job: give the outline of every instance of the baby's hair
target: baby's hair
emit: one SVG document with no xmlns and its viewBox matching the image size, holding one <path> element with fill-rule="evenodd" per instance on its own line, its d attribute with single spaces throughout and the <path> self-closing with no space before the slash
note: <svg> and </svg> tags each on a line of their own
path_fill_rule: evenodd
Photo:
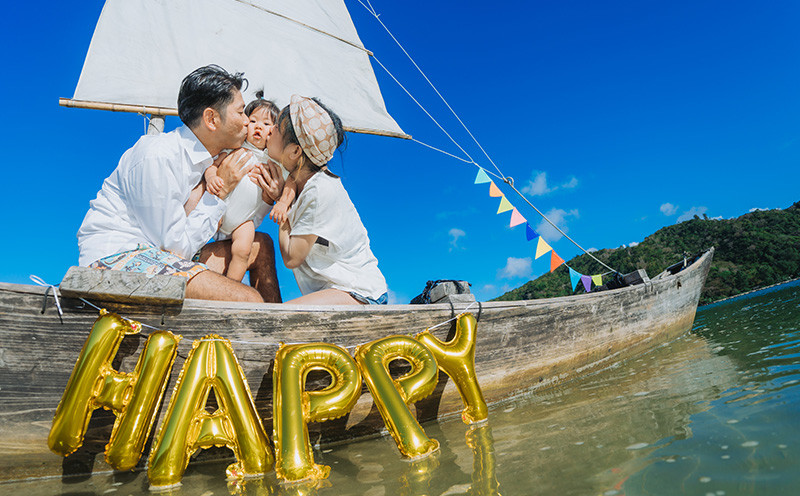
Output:
<svg viewBox="0 0 800 496">
<path fill-rule="evenodd" d="M 264 92 L 262 88 L 255 93 L 256 99 L 248 103 L 245 109 L 245 114 L 249 117 L 255 110 L 262 108 L 266 108 L 274 124 L 277 120 L 280 110 L 273 101 L 263 98 Z"/>
</svg>

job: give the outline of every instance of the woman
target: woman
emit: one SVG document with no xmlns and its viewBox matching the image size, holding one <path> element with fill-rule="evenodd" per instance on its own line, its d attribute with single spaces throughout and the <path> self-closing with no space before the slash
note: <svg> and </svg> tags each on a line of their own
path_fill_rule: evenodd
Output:
<svg viewBox="0 0 800 496">
<path fill-rule="evenodd" d="M 284 166 L 295 182 L 297 196 L 286 221 L 280 226 L 279 245 L 285 265 L 293 271 L 303 296 L 289 302 L 307 304 L 385 304 L 387 300 L 387 286 L 376 259 L 370 249 L 368 236 L 359 216 L 339 178 L 327 169 L 327 164 L 344 139 L 344 132 L 339 117 L 316 100 L 293 94 L 290 105 L 282 110 L 267 139 L 267 151 L 270 158 Z M 266 192 L 268 181 L 275 176 L 262 167 L 261 173 L 255 177 Z"/>
</svg>

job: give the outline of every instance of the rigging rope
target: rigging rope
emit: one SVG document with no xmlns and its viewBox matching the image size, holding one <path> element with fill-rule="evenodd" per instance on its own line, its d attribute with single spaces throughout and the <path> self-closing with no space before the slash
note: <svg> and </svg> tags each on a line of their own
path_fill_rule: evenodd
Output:
<svg viewBox="0 0 800 496">
<path fill-rule="evenodd" d="M 619 272 L 600 260 L 584 248 L 569 236 L 528 200 L 513 184 L 513 178 L 505 176 L 459 116 L 409 53 L 383 22 L 369 1 L 357 1 L 376 19 L 407 57 L 451 112 L 496 170 L 497 174 L 487 170 L 479 165 L 469 154 L 441 125 L 428 111 L 387 68 L 373 53 L 373 58 L 383 69 L 439 128 L 470 160 L 467 160 L 412 138 L 416 142 L 433 150 L 437 151 L 466 163 L 472 164 L 503 181 L 547 222 L 578 248 L 598 263 L 613 273 Z"/>
</svg>

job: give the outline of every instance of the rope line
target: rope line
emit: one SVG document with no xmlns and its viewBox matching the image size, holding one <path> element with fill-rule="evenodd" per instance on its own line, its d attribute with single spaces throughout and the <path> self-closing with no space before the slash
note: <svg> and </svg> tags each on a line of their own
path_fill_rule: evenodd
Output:
<svg viewBox="0 0 800 496">
<path fill-rule="evenodd" d="M 569 236 L 528 200 L 514 185 L 513 178 L 505 175 L 482 146 L 445 98 L 405 48 L 382 21 L 379 15 L 368 1 L 369 6 L 361 0 L 357 1 L 377 20 L 439 97 L 451 112 L 496 170 L 496 174 L 480 166 L 466 151 L 439 123 L 428 111 L 388 69 L 373 53 L 373 58 L 384 70 L 426 114 L 439 128 L 470 160 L 467 160 L 412 138 L 416 142 L 433 150 L 437 151 L 466 163 L 474 164 L 486 172 L 501 180 L 505 183 L 546 221 L 584 253 L 611 272 L 618 272 L 593 255 Z"/>
<path fill-rule="evenodd" d="M 477 164 L 467 151 L 460 145 L 428 111 L 406 88 L 388 69 L 387 67 L 383 65 L 377 57 L 373 55 L 373 58 L 384 70 L 423 111 L 439 128 L 468 158 L 471 163 L 477 165 Z"/>
</svg>

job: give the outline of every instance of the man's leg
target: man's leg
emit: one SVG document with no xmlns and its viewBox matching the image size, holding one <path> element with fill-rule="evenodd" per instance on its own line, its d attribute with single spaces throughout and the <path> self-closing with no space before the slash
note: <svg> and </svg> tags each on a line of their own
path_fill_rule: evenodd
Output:
<svg viewBox="0 0 800 496">
<path fill-rule="evenodd" d="M 261 232 L 256 232 L 253 246 L 248 263 L 250 285 L 257 290 L 265 302 L 278 303 L 282 302 L 275 265 L 274 245 L 270 236 Z M 231 252 L 231 241 L 227 240 L 206 244 L 201 251 L 200 260 L 214 271 L 220 274 L 226 273 L 232 257 Z"/>
<path fill-rule="evenodd" d="M 188 281 L 186 288 L 186 297 L 189 298 L 209 300 L 228 301 L 263 302 L 263 298 L 255 289 L 226 277 L 212 270 L 206 270 L 198 274 Z"/>
</svg>

